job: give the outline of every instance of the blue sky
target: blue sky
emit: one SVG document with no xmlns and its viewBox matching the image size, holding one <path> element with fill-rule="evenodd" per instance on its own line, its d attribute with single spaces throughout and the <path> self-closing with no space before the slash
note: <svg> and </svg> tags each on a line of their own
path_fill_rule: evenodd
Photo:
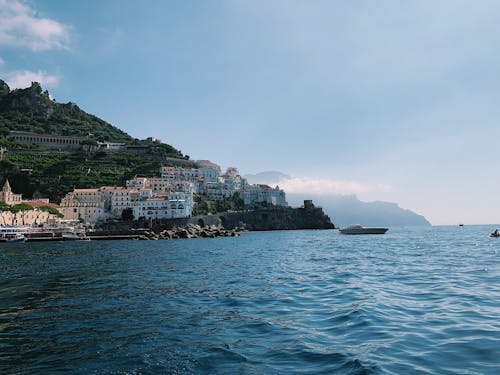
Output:
<svg viewBox="0 0 500 375">
<path fill-rule="evenodd" d="M 25 87 L 33 79 L 41 82 L 58 102 L 72 102 L 139 138 L 155 135 L 196 159 L 210 159 L 224 166 L 237 166 L 243 174 L 275 169 L 295 177 L 284 185 L 290 191 L 302 193 L 312 188 L 323 194 L 354 193 L 364 200 L 390 200 L 426 216 L 433 224 L 478 223 L 500 223 L 499 177 L 500 97 L 500 3 L 496 1 L 319 1 L 246 1 L 242 0 L 172 1 L 68 1 L 54 0 L 34 1 L 0 0 L 0 76 L 14 87 Z"/>
</svg>

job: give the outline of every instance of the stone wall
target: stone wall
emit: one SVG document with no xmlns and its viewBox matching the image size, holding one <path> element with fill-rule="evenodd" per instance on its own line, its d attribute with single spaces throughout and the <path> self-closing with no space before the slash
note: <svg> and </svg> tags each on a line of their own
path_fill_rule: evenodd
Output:
<svg viewBox="0 0 500 375">
<path fill-rule="evenodd" d="M 55 221 L 57 218 L 57 216 L 41 210 L 34 208 L 36 209 L 25 211 L 20 211 L 16 213 L 13 213 L 9 211 L 0 211 L 0 226 L 8 226 L 15 225 L 13 226 L 28 225 L 38 225 L 47 223 L 49 221 Z"/>
</svg>

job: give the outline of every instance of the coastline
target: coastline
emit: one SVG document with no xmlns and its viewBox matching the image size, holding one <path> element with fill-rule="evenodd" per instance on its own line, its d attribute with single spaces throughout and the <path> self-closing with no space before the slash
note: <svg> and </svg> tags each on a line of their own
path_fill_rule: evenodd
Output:
<svg viewBox="0 0 500 375">
<path fill-rule="evenodd" d="M 288 207 L 277 207 L 194 216 L 189 218 L 150 220 L 127 221 L 123 220 L 103 223 L 90 230 L 83 232 L 73 229 L 73 233 L 79 232 L 81 236 L 65 236 L 63 229 L 49 228 L 45 230 L 30 231 L 29 226 L 23 234 L 29 242 L 100 240 L 146 240 L 196 238 L 237 237 L 242 231 L 273 231 L 315 229 L 332 229 L 336 228 L 329 217 L 323 211 L 321 207 L 314 206 L 311 201 L 305 201 L 303 207 L 296 208 Z"/>
</svg>

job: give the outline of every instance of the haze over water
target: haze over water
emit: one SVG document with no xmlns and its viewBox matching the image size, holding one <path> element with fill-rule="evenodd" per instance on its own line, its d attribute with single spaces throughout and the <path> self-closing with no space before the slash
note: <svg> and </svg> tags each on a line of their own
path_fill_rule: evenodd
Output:
<svg viewBox="0 0 500 375">
<path fill-rule="evenodd" d="M 35 374 L 63 372 L 82 374 L 166 373 L 171 374 L 212 373 L 226 374 L 333 373 L 359 374 L 364 373 L 463 373 L 476 374 L 495 373 L 500 364 L 500 294 L 499 239 L 488 238 L 490 226 L 392 229 L 384 236 L 341 236 L 335 231 L 306 231 L 247 233 L 239 238 L 161 241 L 130 241 L 3 245 L 0 254 L 0 373 Z"/>
</svg>

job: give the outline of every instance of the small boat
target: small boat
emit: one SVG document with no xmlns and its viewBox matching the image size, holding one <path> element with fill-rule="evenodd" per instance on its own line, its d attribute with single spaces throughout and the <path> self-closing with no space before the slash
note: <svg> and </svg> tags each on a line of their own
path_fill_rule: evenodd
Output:
<svg viewBox="0 0 500 375">
<path fill-rule="evenodd" d="M 76 240 L 80 239 L 80 236 L 78 234 L 70 232 L 66 233 L 64 233 L 62 234 L 62 238 L 66 240 Z"/>
<path fill-rule="evenodd" d="M 27 237 L 23 234 L 26 233 L 27 229 L 26 227 L 8 226 L 0 226 L 0 241 L 8 243 L 25 242 L 27 241 Z"/>
<path fill-rule="evenodd" d="M 364 227 L 358 224 L 354 224 L 339 230 L 342 234 L 356 235 L 361 234 L 385 234 L 388 230 L 388 228 L 368 227 Z"/>
<path fill-rule="evenodd" d="M 72 232 L 68 232 L 62 233 L 62 236 L 63 240 L 90 240 L 83 231 L 70 231 Z"/>
<path fill-rule="evenodd" d="M 27 240 L 27 238 L 23 235 L 19 233 L 18 233 L 10 235 L 8 233 L 5 237 L 5 242 L 8 243 L 15 243 L 26 242 Z"/>
<path fill-rule="evenodd" d="M 497 231 L 496 231 L 492 233 L 491 232 L 490 237 L 494 237 L 496 238 L 500 237 L 500 233 Z"/>
</svg>

